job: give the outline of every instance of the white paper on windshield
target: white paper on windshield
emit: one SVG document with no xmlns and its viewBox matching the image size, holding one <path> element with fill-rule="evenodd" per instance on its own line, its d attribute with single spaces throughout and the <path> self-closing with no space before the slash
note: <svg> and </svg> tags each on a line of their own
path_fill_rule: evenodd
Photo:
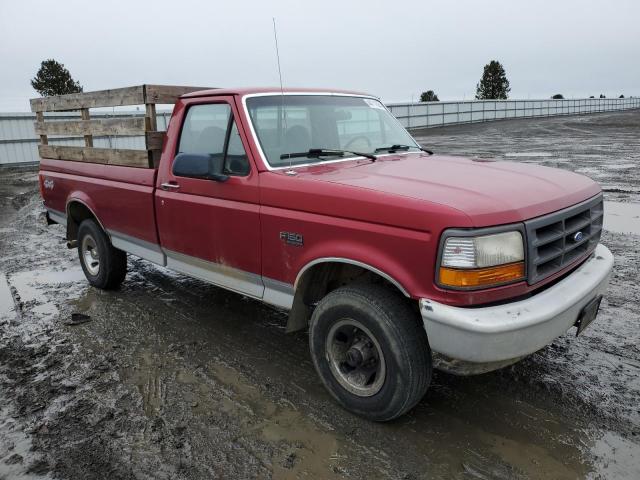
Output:
<svg viewBox="0 0 640 480">
<path fill-rule="evenodd" d="M 364 100 L 370 107 L 378 109 L 384 110 L 384 106 L 379 102 L 375 100 L 369 99 L 364 99 Z"/>
</svg>

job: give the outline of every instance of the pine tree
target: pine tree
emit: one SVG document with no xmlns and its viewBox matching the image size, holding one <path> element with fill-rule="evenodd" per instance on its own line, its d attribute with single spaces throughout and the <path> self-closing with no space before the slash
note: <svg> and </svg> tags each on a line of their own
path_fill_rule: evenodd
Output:
<svg viewBox="0 0 640 480">
<path fill-rule="evenodd" d="M 42 62 L 40 68 L 35 76 L 31 81 L 31 85 L 37 92 L 43 96 L 61 95 L 65 94 L 82 92 L 83 88 L 78 82 L 73 80 L 69 71 L 60 63 L 52 59 L 49 59 Z"/>
<path fill-rule="evenodd" d="M 420 102 L 424 102 L 439 101 L 438 97 L 433 90 L 427 90 L 429 91 L 422 92 L 420 98 Z"/>
<path fill-rule="evenodd" d="M 510 87 L 504 68 L 498 61 L 492 60 L 489 64 L 485 65 L 482 77 L 480 81 L 477 85 L 476 99 L 507 99 Z"/>
</svg>

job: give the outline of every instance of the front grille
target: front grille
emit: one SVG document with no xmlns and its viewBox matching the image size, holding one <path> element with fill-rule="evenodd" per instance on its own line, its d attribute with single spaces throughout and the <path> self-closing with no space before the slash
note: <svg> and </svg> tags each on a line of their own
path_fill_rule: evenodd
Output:
<svg viewBox="0 0 640 480">
<path fill-rule="evenodd" d="M 554 274 L 580 258 L 584 258 L 594 250 L 600 240 L 603 218 L 603 199 L 601 194 L 594 198 L 560 211 L 530 220 L 525 223 L 528 247 L 528 284 L 534 284 Z"/>
</svg>

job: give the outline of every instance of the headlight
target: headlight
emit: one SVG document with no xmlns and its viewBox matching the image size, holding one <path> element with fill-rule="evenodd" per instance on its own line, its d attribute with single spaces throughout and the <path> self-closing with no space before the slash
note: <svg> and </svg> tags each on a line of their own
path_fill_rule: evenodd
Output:
<svg viewBox="0 0 640 480">
<path fill-rule="evenodd" d="M 501 233 L 477 236 L 452 236 L 446 237 L 442 249 L 438 275 L 439 284 L 444 287 L 465 288 L 477 288 L 494 286 L 524 279 L 525 274 L 523 237 L 519 231 L 509 231 Z"/>
</svg>

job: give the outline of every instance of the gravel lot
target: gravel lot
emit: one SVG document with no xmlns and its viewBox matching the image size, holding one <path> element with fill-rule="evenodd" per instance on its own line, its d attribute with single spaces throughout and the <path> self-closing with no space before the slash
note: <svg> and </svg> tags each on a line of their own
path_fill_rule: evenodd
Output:
<svg viewBox="0 0 640 480">
<path fill-rule="evenodd" d="M 605 230 L 603 241 L 617 256 L 614 276 L 597 322 L 577 339 L 572 331 L 522 362 L 500 371 L 466 379 L 437 372 L 426 397 L 411 413 L 389 424 L 372 424 L 341 410 L 324 390 L 309 359 L 306 334 L 285 335 L 285 315 L 262 304 L 131 257 L 127 279 L 119 292 L 103 292 L 87 286 L 74 250 L 66 250 L 62 226 L 45 227 L 34 169 L 1 169 L 0 184 L 0 479 L 43 478 L 83 479 L 340 478 L 574 479 L 579 478 L 640 478 L 640 335 L 638 327 L 640 235 Z M 640 111 L 623 113 L 500 122 L 434 129 L 417 133 L 419 140 L 439 152 L 540 163 L 585 173 L 605 186 L 607 200 L 638 203 L 640 192 Z M 640 213 L 631 203 L 615 224 L 624 226 Z M 90 315 L 88 323 L 68 325 L 72 312 Z"/>
</svg>

